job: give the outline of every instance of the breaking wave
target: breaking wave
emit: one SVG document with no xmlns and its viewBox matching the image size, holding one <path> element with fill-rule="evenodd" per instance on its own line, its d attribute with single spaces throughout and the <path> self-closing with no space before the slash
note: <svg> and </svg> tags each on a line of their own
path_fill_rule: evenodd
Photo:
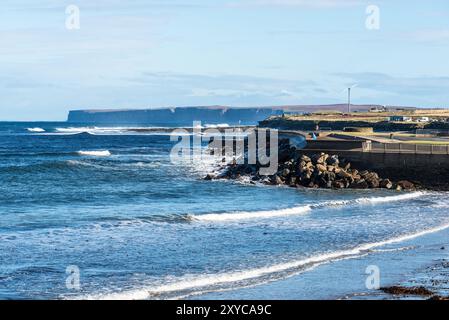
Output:
<svg viewBox="0 0 449 320">
<path fill-rule="evenodd" d="M 78 151 L 77 153 L 78 155 L 87 156 L 105 157 L 111 156 L 111 155 L 110 151 L 106 150 L 100 150 L 96 151 Z"/>
<path fill-rule="evenodd" d="M 235 284 L 242 284 L 245 286 L 254 286 L 269 281 L 288 277 L 302 272 L 322 264 L 344 259 L 356 258 L 373 252 L 374 249 L 388 245 L 402 242 L 433 233 L 449 228 L 449 223 L 447 223 L 436 227 L 416 232 L 395 237 L 385 240 L 360 245 L 351 249 L 336 251 L 317 255 L 284 263 L 276 264 L 269 266 L 239 271 L 214 274 L 206 274 L 195 276 L 184 276 L 165 284 L 130 290 L 121 292 L 96 295 L 88 295 L 80 299 L 104 299 L 111 300 L 120 299 L 135 300 L 160 298 L 162 295 L 172 294 L 174 299 L 178 296 L 189 296 L 201 293 L 213 292 L 221 290 L 225 288 L 235 288 Z"/>
<path fill-rule="evenodd" d="M 200 215 L 189 215 L 190 220 L 194 221 L 213 222 L 221 222 L 241 220 L 257 219 L 272 218 L 284 216 L 297 215 L 305 214 L 309 212 L 313 209 L 318 209 L 326 207 L 350 205 L 370 204 L 374 204 L 398 201 L 406 200 L 420 197 L 426 194 L 423 192 L 413 192 L 399 195 L 380 197 L 362 198 L 347 200 L 340 200 L 326 201 L 321 203 L 294 207 L 285 209 L 249 212 L 245 211 L 241 212 L 217 213 L 213 213 Z"/>
<path fill-rule="evenodd" d="M 191 216 L 192 220 L 205 221 L 210 221 L 208 222 L 217 221 L 230 221 L 251 219 L 258 218 L 270 218 L 274 217 L 294 215 L 305 214 L 311 210 L 311 206 L 305 205 L 307 206 L 300 206 L 291 208 L 276 210 L 259 211 L 251 212 L 244 212 L 208 214 Z"/>
<path fill-rule="evenodd" d="M 27 131 L 32 132 L 45 132 L 45 129 L 37 127 L 35 128 L 27 128 Z"/>
</svg>

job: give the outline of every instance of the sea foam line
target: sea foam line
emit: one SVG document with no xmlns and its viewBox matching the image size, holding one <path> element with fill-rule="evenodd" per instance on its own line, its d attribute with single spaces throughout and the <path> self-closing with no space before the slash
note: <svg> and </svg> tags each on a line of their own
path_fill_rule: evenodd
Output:
<svg viewBox="0 0 449 320">
<path fill-rule="evenodd" d="M 96 151 L 80 151 L 76 152 L 80 155 L 87 156 L 93 156 L 106 157 L 111 155 L 110 151 L 106 150 L 100 150 Z"/>
<path fill-rule="evenodd" d="M 262 219 L 267 218 L 272 218 L 284 216 L 300 215 L 308 213 L 313 209 L 317 209 L 326 207 L 365 204 L 374 204 L 383 203 L 413 199 L 425 195 L 425 192 L 414 192 L 394 196 L 363 198 L 348 200 L 340 200 L 326 201 L 318 204 L 306 205 L 283 209 L 276 210 L 256 211 L 228 212 L 230 213 L 214 213 L 199 215 L 189 215 L 188 218 L 193 221 L 214 222 L 221 222 L 243 220 L 248 220 L 258 218 Z"/>
<path fill-rule="evenodd" d="M 192 220 L 207 221 L 211 222 L 216 221 L 225 221 L 244 220 L 256 218 L 269 218 L 283 216 L 295 215 L 304 214 L 310 211 L 311 207 L 308 205 L 304 206 L 300 206 L 291 208 L 276 210 L 259 211 L 249 212 L 240 212 L 216 214 L 207 214 L 201 215 L 189 216 Z"/>
<path fill-rule="evenodd" d="M 27 128 L 27 131 L 32 132 L 44 132 L 46 131 L 42 128 L 36 127 L 34 128 Z"/>
<path fill-rule="evenodd" d="M 361 245 L 352 249 L 342 250 L 310 257 L 285 263 L 277 264 L 270 266 L 228 273 L 214 274 L 209 274 L 192 278 L 188 278 L 158 286 L 131 290 L 127 291 L 100 295 L 90 295 L 81 298 L 84 299 L 99 299 L 112 300 L 119 299 L 140 300 L 158 297 L 162 294 L 181 292 L 186 290 L 199 289 L 204 293 L 215 291 L 217 289 L 210 287 L 221 285 L 256 279 L 277 273 L 284 272 L 291 270 L 294 271 L 287 276 L 291 276 L 302 271 L 296 269 L 304 267 L 310 267 L 325 263 L 329 263 L 336 260 L 355 258 L 361 255 L 370 253 L 372 249 L 391 244 L 399 243 L 426 235 L 444 230 L 449 228 L 449 222 L 440 226 L 409 234 L 404 235 L 381 241 Z M 197 291 L 192 290 L 187 296 L 196 294 Z M 255 286 L 261 282 L 252 284 Z"/>
</svg>

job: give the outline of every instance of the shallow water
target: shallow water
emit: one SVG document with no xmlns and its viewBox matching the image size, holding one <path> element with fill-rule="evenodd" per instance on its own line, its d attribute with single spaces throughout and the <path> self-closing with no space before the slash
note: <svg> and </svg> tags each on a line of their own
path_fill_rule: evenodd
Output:
<svg viewBox="0 0 449 320">
<path fill-rule="evenodd" d="M 123 128 L 93 128 L 81 124 L 77 126 L 60 123 L 0 123 L 0 298 L 125 298 L 152 299 L 190 297 L 199 293 L 215 292 L 243 287 L 256 287 L 267 282 L 282 280 L 324 262 L 360 256 L 384 245 L 405 241 L 448 227 L 449 222 L 447 193 L 429 192 L 401 193 L 382 190 L 304 190 L 281 187 L 257 186 L 228 181 L 203 181 L 203 177 L 212 168 L 210 164 L 198 162 L 173 165 L 168 155 L 174 144 L 166 133 L 133 134 Z M 76 265 L 80 271 L 80 290 L 66 287 L 66 267 Z M 329 297 L 333 296 L 332 289 L 327 289 Z"/>
</svg>

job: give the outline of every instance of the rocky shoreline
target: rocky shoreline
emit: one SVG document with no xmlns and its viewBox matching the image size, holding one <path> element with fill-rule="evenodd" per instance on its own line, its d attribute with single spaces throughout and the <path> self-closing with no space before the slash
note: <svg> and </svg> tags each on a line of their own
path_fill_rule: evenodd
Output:
<svg viewBox="0 0 449 320">
<path fill-rule="evenodd" d="M 222 179 L 229 179 L 234 180 L 246 177 L 252 184 L 259 183 L 270 185 L 285 185 L 291 187 L 339 189 L 349 188 L 356 189 L 362 189 L 379 188 L 390 189 L 399 191 L 404 190 L 414 190 L 419 187 L 408 180 L 393 181 L 385 177 L 380 177 L 378 173 L 361 168 L 357 169 L 352 167 L 350 162 L 340 158 L 336 155 L 332 155 L 324 153 L 319 153 L 307 155 L 302 151 L 290 145 L 288 139 L 282 139 L 279 144 L 278 161 L 278 169 L 276 173 L 270 176 L 264 176 L 259 173 L 261 166 L 259 163 L 255 164 L 239 164 L 234 161 L 226 165 L 219 174 L 209 174 L 203 179 L 207 180 Z"/>
<path fill-rule="evenodd" d="M 449 301 L 448 290 L 448 286 L 449 282 L 448 278 L 449 270 L 449 261 L 446 259 L 441 259 L 436 263 L 418 272 L 413 278 L 396 285 L 385 287 L 381 287 L 380 291 L 390 296 L 386 298 L 404 299 L 441 300 Z M 440 249 L 445 250 L 445 246 Z"/>
</svg>

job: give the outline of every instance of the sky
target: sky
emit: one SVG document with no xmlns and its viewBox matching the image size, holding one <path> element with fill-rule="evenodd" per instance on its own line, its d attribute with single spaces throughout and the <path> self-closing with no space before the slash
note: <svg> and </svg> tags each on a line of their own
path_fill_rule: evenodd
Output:
<svg viewBox="0 0 449 320">
<path fill-rule="evenodd" d="M 144 108 L 206 105 L 257 106 L 346 103 L 346 87 L 353 86 L 351 102 L 424 107 L 449 107 L 449 0 L 416 1 L 390 0 L 378 1 L 350 0 L 51 0 L 2 0 L 0 4 L 0 120 L 65 120 L 70 109 Z"/>
</svg>

